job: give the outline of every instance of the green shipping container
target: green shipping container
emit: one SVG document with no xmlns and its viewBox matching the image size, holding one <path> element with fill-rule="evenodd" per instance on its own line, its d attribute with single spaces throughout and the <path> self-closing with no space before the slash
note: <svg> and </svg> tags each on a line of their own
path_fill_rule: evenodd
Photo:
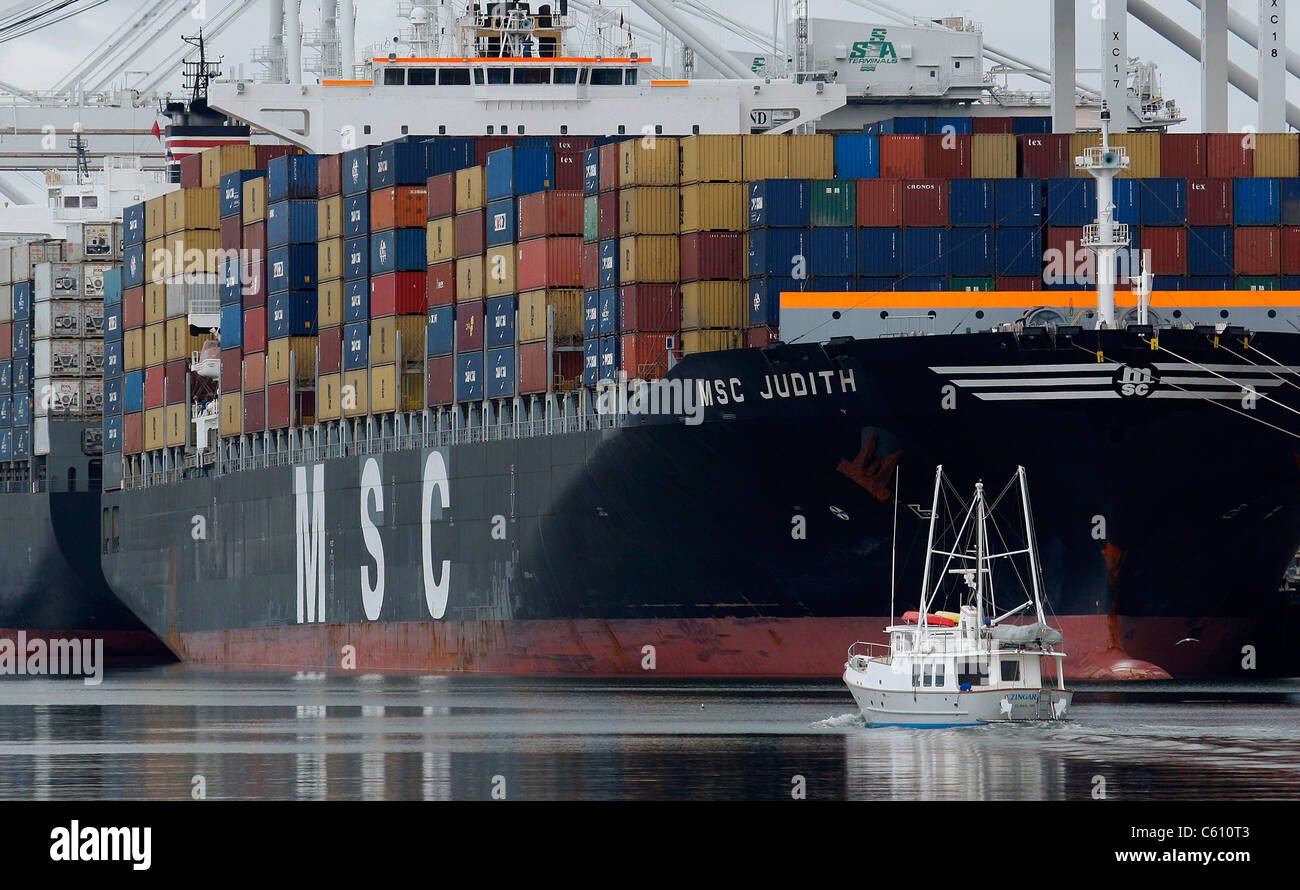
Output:
<svg viewBox="0 0 1300 890">
<path fill-rule="evenodd" d="M 598 241 L 599 206 L 599 195 L 593 195 L 584 198 L 583 207 L 583 239 L 585 243 L 594 243 Z"/>
<path fill-rule="evenodd" d="M 856 182 L 849 180 L 814 180 L 811 184 L 811 199 L 810 206 L 811 222 L 812 226 L 853 227 L 856 223 Z"/>
<path fill-rule="evenodd" d="M 1276 276 L 1237 276 L 1236 281 L 1236 290 L 1262 290 L 1267 291 L 1280 290 L 1280 279 Z"/>
<path fill-rule="evenodd" d="M 950 279 L 950 290 L 955 291 L 993 291 L 995 288 L 994 278 L 990 277 L 954 277 Z"/>
</svg>

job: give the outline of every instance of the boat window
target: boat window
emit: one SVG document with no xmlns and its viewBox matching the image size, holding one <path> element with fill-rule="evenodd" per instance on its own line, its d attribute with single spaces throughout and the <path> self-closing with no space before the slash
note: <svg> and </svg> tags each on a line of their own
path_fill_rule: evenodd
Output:
<svg viewBox="0 0 1300 890">
<path fill-rule="evenodd" d="M 487 68 L 487 80 L 488 84 L 510 84 L 511 69 L 507 68 L 494 68 Z"/>
<path fill-rule="evenodd" d="M 473 71 L 474 77 L 474 83 L 481 86 L 484 82 L 484 78 L 483 69 L 479 68 L 475 68 Z"/>
<path fill-rule="evenodd" d="M 919 662 L 912 662 L 912 686 L 919 686 L 920 684 L 921 671 Z"/>
<path fill-rule="evenodd" d="M 621 85 L 621 69 L 602 69 L 592 69 L 591 74 L 591 85 Z"/>
<path fill-rule="evenodd" d="M 945 665 L 941 662 L 935 665 L 934 682 L 934 686 L 941 687 L 945 685 Z"/>
<path fill-rule="evenodd" d="M 928 687 L 932 685 L 932 668 L 930 664 L 926 663 L 923 670 L 923 685 Z"/>
<path fill-rule="evenodd" d="M 957 683 L 959 688 L 967 684 L 973 686 L 988 685 L 988 669 L 987 664 L 980 660 L 974 659 L 959 659 L 957 666 Z"/>
<path fill-rule="evenodd" d="M 404 85 L 405 81 L 405 70 L 400 68 L 386 68 L 384 71 L 384 84 L 389 86 L 398 85 Z"/>
<path fill-rule="evenodd" d="M 515 84 L 549 84 L 551 81 L 551 70 L 548 68 L 515 68 Z"/>
<path fill-rule="evenodd" d="M 573 84 L 577 82 L 577 68 L 556 68 L 554 71 L 553 82 L 559 84 Z"/>
<path fill-rule="evenodd" d="M 436 84 L 437 78 L 437 69 L 429 68 L 413 68 L 408 70 L 408 85 L 432 85 Z"/>
<path fill-rule="evenodd" d="M 470 72 L 465 69 L 444 68 L 438 71 L 438 83 L 441 85 L 469 85 L 470 81 Z"/>
<path fill-rule="evenodd" d="M 624 84 L 633 85 L 637 83 L 637 69 L 626 69 L 625 72 Z"/>
<path fill-rule="evenodd" d="M 1005 682 L 1011 682 L 1020 680 L 1020 664 L 1018 660 L 1001 660 L 1001 679 Z"/>
</svg>

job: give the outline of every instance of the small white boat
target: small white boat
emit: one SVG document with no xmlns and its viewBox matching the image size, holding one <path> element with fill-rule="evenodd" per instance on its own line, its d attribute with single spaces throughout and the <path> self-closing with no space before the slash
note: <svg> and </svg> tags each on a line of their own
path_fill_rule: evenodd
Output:
<svg viewBox="0 0 1300 890">
<path fill-rule="evenodd" d="M 1023 466 L 991 506 L 986 500 L 982 483 L 976 485 L 974 498 L 968 505 L 946 481 L 941 465 L 937 470 L 919 609 L 903 614 L 902 622 L 888 626 L 889 645 L 856 642 L 850 647 L 843 677 L 870 726 L 943 727 L 1064 719 L 1072 700 L 1072 692 L 1064 687 L 1060 631 L 1049 626 L 1044 615 L 1041 576 Z M 990 516 L 1017 483 L 1024 530 L 1021 542 L 1008 543 Z M 1025 600 L 1009 610 L 998 612 L 994 582 L 1019 581 Z M 1056 686 L 1043 682 L 1044 659 L 1056 659 Z M 1008 624 L 1012 617 L 1033 615 L 1033 623 Z M 930 609 L 956 601 L 956 612 Z M 995 532 L 996 549 L 991 553 L 990 528 Z"/>
</svg>

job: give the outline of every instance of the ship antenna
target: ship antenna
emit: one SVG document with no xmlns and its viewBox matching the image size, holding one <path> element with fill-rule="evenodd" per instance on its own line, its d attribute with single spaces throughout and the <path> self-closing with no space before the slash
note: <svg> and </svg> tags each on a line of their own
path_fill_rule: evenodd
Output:
<svg viewBox="0 0 1300 890">
<path fill-rule="evenodd" d="M 942 464 L 936 470 L 934 495 L 933 496 L 929 527 L 919 610 L 919 626 L 924 636 L 927 629 L 927 601 L 929 597 L 929 586 L 931 562 L 933 555 L 935 526 L 937 517 L 940 489 L 942 482 Z"/>
<path fill-rule="evenodd" d="M 896 476 L 894 488 L 893 544 L 893 549 L 891 555 L 891 590 L 889 624 L 894 624 L 895 606 L 895 587 L 896 571 L 897 537 L 898 506 L 900 496 L 901 464 L 896 469 Z"/>
<path fill-rule="evenodd" d="M 1116 328 L 1114 296 L 1116 252 L 1129 244 L 1128 225 L 1114 223 L 1113 178 L 1129 166 L 1129 156 L 1123 146 L 1111 147 L 1109 140 L 1111 113 L 1104 101 L 1100 113 L 1101 145 L 1086 149 L 1084 155 L 1075 158 L 1076 168 L 1085 170 L 1095 178 L 1098 221 L 1084 227 L 1082 245 L 1094 251 L 1097 301 L 1097 328 Z"/>
</svg>

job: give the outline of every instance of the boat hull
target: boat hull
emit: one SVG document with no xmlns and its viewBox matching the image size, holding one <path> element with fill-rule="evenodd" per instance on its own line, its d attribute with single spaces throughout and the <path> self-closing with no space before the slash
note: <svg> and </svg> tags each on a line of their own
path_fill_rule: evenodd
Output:
<svg viewBox="0 0 1300 890">
<path fill-rule="evenodd" d="M 960 691 L 956 690 L 896 690 L 872 689 L 865 683 L 865 674 L 848 668 L 843 676 L 868 726 L 879 727 L 941 728 L 1065 719 L 1074 694 L 1068 690 L 1045 688 L 1005 689 Z"/>
</svg>

